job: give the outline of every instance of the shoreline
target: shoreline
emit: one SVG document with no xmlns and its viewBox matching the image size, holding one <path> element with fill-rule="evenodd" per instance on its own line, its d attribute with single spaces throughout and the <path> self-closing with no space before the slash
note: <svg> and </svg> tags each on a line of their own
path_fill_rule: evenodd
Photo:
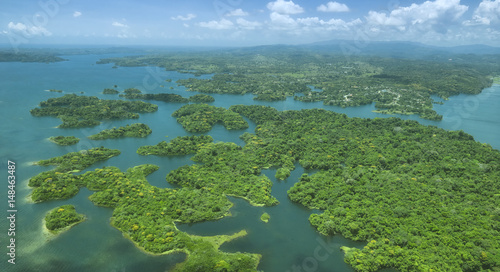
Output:
<svg viewBox="0 0 500 272">
<path fill-rule="evenodd" d="M 77 222 L 75 222 L 63 228 L 56 230 L 53 231 L 48 229 L 46 226 L 46 221 L 44 217 L 42 220 L 42 233 L 48 241 L 57 237 L 61 234 L 68 231 L 69 230 L 73 227 L 80 223 L 81 223 L 87 220 L 87 217 L 84 215 L 83 219 Z"/>
<path fill-rule="evenodd" d="M 189 236 L 192 239 L 200 239 L 204 241 L 209 242 L 217 251 L 221 245 L 225 243 L 233 240 L 245 236 L 249 233 L 244 229 L 231 235 L 202 236 L 195 235 L 189 234 L 185 232 L 179 230 L 174 221 L 173 225 L 176 231 L 182 232 Z M 136 241 L 132 240 L 128 234 L 124 233 L 113 224 L 114 220 L 112 217 L 110 225 L 122 233 L 123 237 L 124 237 L 128 240 L 134 244 L 137 249 L 146 254 L 154 256 L 159 256 L 172 254 L 179 253 L 183 253 L 187 254 L 186 259 L 190 256 L 191 253 L 192 252 L 185 248 L 181 249 L 174 249 L 167 251 L 159 253 L 154 253 L 146 250 L 141 246 Z"/>
</svg>

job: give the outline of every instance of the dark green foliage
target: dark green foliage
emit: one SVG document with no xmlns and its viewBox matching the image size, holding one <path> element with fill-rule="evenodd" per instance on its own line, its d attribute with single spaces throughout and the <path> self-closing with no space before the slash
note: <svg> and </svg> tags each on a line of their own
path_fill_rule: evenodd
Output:
<svg viewBox="0 0 500 272">
<path fill-rule="evenodd" d="M 77 213 L 73 205 L 64 205 L 59 207 L 55 208 L 47 213 L 45 217 L 45 224 L 47 228 L 51 231 L 57 232 L 57 231 L 71 226 L 79 223 L 85 220 L 85 216 Z"/>
<path fill-rule="evenodd" d="M 142 138 L 147 136 L 152 133 L 152 130 L 145 124 L 140 123 L 136 123 L 131 125 L 127 125 L 123 127 L 108 129 L 102 131 L 97 134 L 89 136 L 90 139 L 95 140 L 101 140 L 113 138 L 128 137 L 137 137 Z"/>
<path fill-rule="evenodd" d="M 56 157 L 50 159 L 38 161 L 34 164 L 45 166 L 50 165 L 57 165 L 55 171 L 64 172 L 78 172 L 84 169 L 98 161 L 103 161 L 120 154 L 119 150 L 100 147 L 101 148 L 93 148 L 89 150 L 84 150 L 77 152 L 72 152 L 62 156 Z"/>
<path fill-rule="evenodd" d="M 166 102 L 187 103 L 189 102 L 189 99 L 176 94 L 165 93 L 155 94 L 150 94 L 132 93 L 128 93 L 124 95 L 120 94 L 121 97 L 124 97 L 128 99 L 137 99 L 150 100 L 154 100 Z"/>
<path fill-rule="evenodd" d="M 198 94 L 191 96 L 189 99 L 190 102 L 201 103 L 210 103 L 215 101 L 215 98 L 211 97 L 213 96 L 202 94 Z"/>
<path fill-rule="evenodd" d="M 105 94 L 117 94 L 120 92 L 116 90 L 117 89 L 105 88 L 102 93 Z"/>
<path fill-rule="evenodd" d="M 73 145 L 79 142 L 80 140 L 80 139 L 74 136 L 66 136 L 68 137 L 62 136 L 57 136 L 53 137 L 50 137 L 49 140 L 59 145 L 65 146 L 72 145 Z"/>
<path fill-rule="evenodd" d="M 143 92 L 136 88 L 128 88 L 124 90 L 124 93 L 128 95 L 136 94 L 140 94 Z"/>
<path fill-rule="evenodd" d="M 51 98 L 40 103 L 40 108 L 31 109 L 30 113 L 34 116 L 51 116 L 59 118 L 64 122 L 58 127 L 63 128 L 92 127 L 100 124 L 99 120 L 126 119 L 136 119 L 140 116 L 136 113 L 151 112 L 156 112 L 159 106 L 141 101 L 104 100 L 95 97 L 81 96 L 74 94 L 69 94 L 64 96 L 56 98 Z"/>
<path fill-rule="evenodd" d="M 221 107 L 217 107 L 204 104 L 190 104 L 182 107 L 171 115 L 176 117 L 178 122 L 189 132 L 200 132 L 202 133 L 210 131 L 213 125 L 217 123 L 222 123 L 228 130 L 248 128 L 248 124 L 239 114 Z"/>
<path fill-rule="evenodd" d="M 183 166 L 169 173 L 166 178 L 168 182 L 190 188 L 207 190 L 213 193 L 230 195 L 244 198 L 248 200 L 254 205 L 277 205 L 279 202 L 270 194 L 272 183 L 265 175 L 258 176 L 262 168 L 269 165 L 262 159 L 258 158 L 256 154 L 250 150 L 245 150 L 233 143 L 219 143 L 215 144 L 207 144 L 201 147 L 197 154 L 191 159 L 202 164 L 202 165 Z"/>
<path fill-rule="evenodd" d="M 202 135 L 200 136 L 187 136 L 177 137 L 168 143 L 165 141 L 163 141 L 154 146 L 143 146 L 138 148 L 137 153 L 140 155 L 155 155 L 162 156 L 177 155 L 181 155 L 194 154 L 202 147 L 206 144 L 213 142 L 213 137 L 206 135 Z"/>
</svg>

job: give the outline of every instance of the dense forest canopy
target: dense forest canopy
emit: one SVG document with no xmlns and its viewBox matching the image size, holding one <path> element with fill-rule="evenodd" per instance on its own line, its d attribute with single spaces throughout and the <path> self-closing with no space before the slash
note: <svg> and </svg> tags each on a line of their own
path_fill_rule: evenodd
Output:
<svg viewBox="0 0 500 272">
<path fill-rule="evenodd" d="M 99 125 L 101 120 L 124 119 L 135 119 L 139 118 L 139 113 L 148 113 L 157 111 L 158 107 L 157 105 L 139 101 L 107 100 L 100 99 L 94 96 L 79 96 L 75 94 L 68 94 L 61 97 L 53 98 L 41 102 L 40 107 L 30 110 L 31 115 L 39 117 L 44 116 L 52 116 L 61 119 L 63 123 L 58 127 L 63 128 L 68 128 L 91 127 Z"/>
</svg>

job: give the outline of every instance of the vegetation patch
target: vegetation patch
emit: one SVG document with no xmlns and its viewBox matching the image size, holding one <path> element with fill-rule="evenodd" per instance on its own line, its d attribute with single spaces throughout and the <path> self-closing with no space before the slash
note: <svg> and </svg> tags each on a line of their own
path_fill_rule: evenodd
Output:
<svg viewBox="0 0 500 272">
<path fill-rule="evenodd" d="M 238 114 L 232 111 L 226 110 L 225 108 L 212 106 L 204 104 L 190 104 L 182 107 L 171 115 L 176 117 L 178 122 L 189 132 L 197 132 L 204 133 L 210 131 L 215 123 L 221 123 L 229 130 L 235 130 L 248 128 L 248 123 Z"/>
<path fill-rule="evenodd" d="M 163 141 L 153 146 L 143 146 L 138 148 L 137 153 L 140 155 L 155 155 L 162 156 L 181 155 L 194 154 L 202 147 L 206 144 L 213 142 L 213 138 L 208 135 L 202 135 L 200 136 L 184 136 L 175 138 L 169 142 Z"/>
<path fill-rule="evenodd" d="M 49 138 L 50 141 L 59 145 L 66 146 L 77 144 L 80 140 L 80 139 L 74 136 L 66 136 L 68 137 L 62 136 L 55 136 Z"/>
<path fill-rule="evenodd" d="M 41 117 L 42 116 L 51 116 L 60 118 L 63 123 L 57 127 L 62 128 L 68 128 L 91 127 L 99 125 L 101 120 L 126 119 L 135 119 L 139 118 L 139 113 L 155 112 L 158 108 L 156 105 L 140 101 L 104 100 L 102 100 L 94 96 L 90 97 L 86 96 L 79 96 L 75 94 L 68 94 L 61 97 L 49 99 L 40 103 L 40 107 L 32 109 L 30 112 L 33 116 Z"/>
<path fill-rule="evenodd" d="M 74 205 L 65 205 L 55 208 L 47 213 L 45 217 L 45 225 L 48 230 L 53 234 L 57 234 L 61 232 L 65 231 L 69 229 L 75 225 L 84 221 L 86 217 L 82 214 L 78 214 L 75 209 Z"/>
<path fill-rule="evenodd" d="M 260 220 L 266 223 L 268 223 L 270 219 L 270 215 L 268 213 L 264 212 L 260 217 Z"/>
<path fill-rule="evenodd" d="M 147 136 L 152 133 L 152 130 L 145 124 L 140 123 L 136 123 L 131 125 L 127 125 L 123 127 L 108 129 L 102 131 L 97 134 L 89 136 L 88 138 L 94 140 L 100 140 L 116 138 L 127 137 L 133 137 L 142 138 Z"/>
<path fill-rule="evenodd" d="M 105 94 L 117 94 L 120 92 L 116 90 L 117 89 L 105 88 L 102 93 Z"/>
<path fill-rule="evenodd" d="M 210 103 L 215 101 L 215 97 L 214 99 L 212 96 L 204 94 L 197 94 L 190 97 L 189 96 L 189 100 L 190 102 L 201 103 Z"/>
</svg>

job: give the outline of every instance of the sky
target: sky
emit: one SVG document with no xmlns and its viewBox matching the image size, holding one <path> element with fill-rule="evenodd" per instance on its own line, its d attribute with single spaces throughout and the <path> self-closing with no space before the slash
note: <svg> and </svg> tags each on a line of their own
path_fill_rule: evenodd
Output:
<svg viewBox="0 0 500 272">
<path fill-rule="evenodd" d="M 0 43 L 16 47 L 40 44 L 98 45 L 213 46 L 249 46 L 275 44 L 303 44 L 329 40 L 392 41 L 409 41 L 441 46 L 449 46 L 473 44 L 485 44 L 500 47 L 500 0 L 431 0 L 427 1 L 409 0 L 341 0 L 337 1 L 317 0 L 175 0 L 144 0 L 140 1 L 126 0 L 0 0 Z"/>
</svg>

